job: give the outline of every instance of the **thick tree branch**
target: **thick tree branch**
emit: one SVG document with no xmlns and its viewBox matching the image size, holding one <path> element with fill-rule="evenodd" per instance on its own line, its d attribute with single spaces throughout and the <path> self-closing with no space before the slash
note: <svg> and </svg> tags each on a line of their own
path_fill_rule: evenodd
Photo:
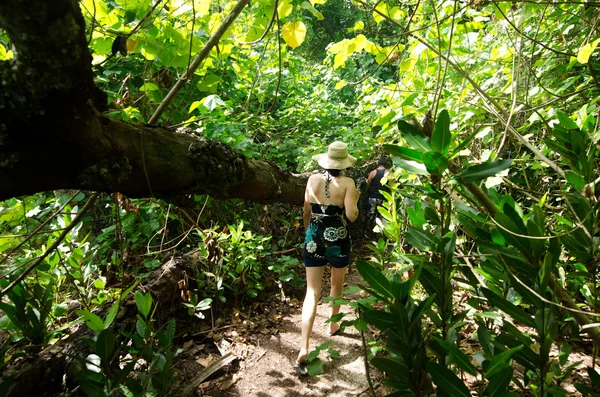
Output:
<svg viewBox="0 0 600 397">
<path fill-rule="evenodd" d="M 169 198 L 189 193 L 207 194 L 219 198 L 241 198 L 255 201 L 301 203 L 306 177 L 291 174 L 270 163 L 247 159 L 224 144 L 188 134 L 179 134 L 165 129 L 134 125 L 110 119 L 101 114 L 105 101 L 94 84 L 89 50 L 84 32 L 84 22 L 77 0 L 58 0 L 50 3 L 40 0 L 0 0 L 0 24 L 8 33 L 17 50 L 15 60 L 0 63 L 0 200 L 15 196 L 62 188 L 73 188 L 109 192 L 118 191 L 133 197 L 156 196 Z M 247 4 L 249 0 L 240 0 L 210 41 L 194 62 L 201 60 Z"/>
<path fill-rule="evenodd" d="M 222 143 L 190 134 L 175 133 L 166 129 L 131 125 L 96 113 L 87 123 L 80 126 L 79 132 L 76 136 L 44 138 L 31 142 L 28 146 L 14 147 L 10 154 L 18 160 L 0 174 L 0 200 L 39 191 L 67 188 L 111 192 L 118 191 L 133 197 L 148 197 L 152 191 L 155 196 L 168 198 L 188 193 L 207 194 L 217 198 L 241 198 L 256 201 L 301 204 L 307 177 L 293 174 L 267 162 L 248 159 Z M 143 146 L 140 139 L 143 133 L 144 139 Z"/>
</svg>

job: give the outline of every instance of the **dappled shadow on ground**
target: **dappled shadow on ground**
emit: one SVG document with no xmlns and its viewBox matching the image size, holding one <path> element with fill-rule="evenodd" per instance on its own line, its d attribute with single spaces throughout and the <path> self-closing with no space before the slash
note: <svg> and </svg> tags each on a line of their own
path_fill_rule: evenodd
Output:
<svg viewBox="0 0 600 397">
<path fill-rule="evenodd" d="M 326 353 L 322 352 L 320 358 L 328 363 L 324 374 L 318 376 L 299 377 L 294 367 L 300 339 L 301 307 L 283 318 L 279 326 L 279 334 L 267 336 L 259 340 L 253 354 L 240 364 L 240 370 L 237 375 L 238 379 L 234 385 L 224 391 L 210 390 L 209 394 L 214 397 L 225 396 L 283 397 L 306 396 L 328 396 L 339 397 L 360 396 L 368 390 L 359 332 L 352 327 L 347 327 L 344 334 L 331 337 L 326 336 L 328 312 L 328 304 L 322 302 L 318 308 L 311 341 L 311 349 L 329 340 L 335 344 L 331 347 L 339 351 L 340 356 L 333 360 L 327 360 Z M 354 270 L 347 279 L 347 284 L 353 285 L 361 278 Z M 355 318 L 351 306 L 342 306 L 342 312 L 349 312 L 347 319 Z M 328 281 L 324 280 L 323 292 L 327 295 L 329 288 Z"/>
</svg>

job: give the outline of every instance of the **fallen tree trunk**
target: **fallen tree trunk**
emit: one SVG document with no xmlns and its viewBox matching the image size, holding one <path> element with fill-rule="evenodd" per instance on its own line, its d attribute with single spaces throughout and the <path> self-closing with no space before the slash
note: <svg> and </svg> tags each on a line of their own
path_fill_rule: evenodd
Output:
<svg viewBox="0 0 600 397">
<path fill-rule="evenodd" d="M 182 134 L 158 127 L 138 126 L 111 119 L 97 112 L 94 113 L 81 127 L 78 134 L 67 137 L 61 136 L 57 131 L 41 136 L 27 146 L 13 144 L 11 152 L 4 154 L 20 159 L 0 173 L 0 200 L 15 196 L 56 189 L 79 189 L 108 192 L 120 192 L 131 197 L 157 197 L 170 198 L 192 193 L 210 195 L 216 198 L 238 198 L 262 202 L 302 203 L 307 176 L 293 174 L 272 163 L 249 159 L 222 143 L 191 134 Z"/>
<path fill-rule="evenodd" d="M 127 123 L 109 118 L 101 113 L 107 108 L 106 96 L 94 83 L 83 18 L 77 0 L 58 0 L 51 2 L 39 0 L 0 0 L 0 27 L 6 30 L 16 51 L 14 60 L 0 62 L 0 200 L 42 191 L 62 189 L 80 189 L 107 192 L 120 192 L 131 197 L 155 197 L 172 198 L 192 193 L 210 195 L 217 198 L 239 198 L 262 202 L 301 204 L 307 177 L 290 173 L 271 163 L 249 159 L 220 142 L 189 134 L 181 134 L 161 127 Z M 246 1 L 240 1 L 238 11 L 245 7 Z"/>
<path fill-rule="evenodd" d="M 33 356 L 20 359 L 7 369 L 0 379 L 0 391 L 7 383 L 9 388 L 8 397 L 26 397 L 33 396 L 54 395 L 63 391 L 63 377 L 67 374 L 67 383 L 72 383 L 77 371 L 81 366 L 81 360 L 90 355 L 90 347 L 85 343 L 85 339 L 92 338 L 95 333 L 82 323 L 77 330 L 67 338 L 62 340 Z M 171 258 L 163 266 L 152 273 L 138 286 L 138 290 L 151 292 L 155 303 L 158 307 L 155 317 L 167 317 L 168 312 L 175 306 L 179 305 L 180 299 L 179 281 L 198 272 L 197 263 L 184 258 Z M 134 318 L 137 311 L 135 302 L 126 298 L 117 320 L 121 322 L 129 318 Z M 102 317 L 107 310 L 113 305 L 110 301 L 94 312 Z"/>
</svg>

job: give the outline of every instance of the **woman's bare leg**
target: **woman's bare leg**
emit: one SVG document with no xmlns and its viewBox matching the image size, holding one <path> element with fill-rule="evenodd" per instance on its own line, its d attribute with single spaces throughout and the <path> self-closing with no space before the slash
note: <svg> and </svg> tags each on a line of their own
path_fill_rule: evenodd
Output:
<svg viewBox="0 0 600 397">
<path fill-rule="evenodd" d="M 344 283 L 344 279 L 347 267 L 341 268 L 336 268 L 332 267 L 331 272 L 331 285 L 330 296 L 334 298 L 341 296 L 342 290 Z M 340 327 L 337 322 L 330 322 L 329 324 L 328 335 L 333 335 Z M 340 305 L 334 306 L 333 303 L 330 307 L 330 317 L 335 315 L 339 313 L 340 309 Z"/>
<path fill-rule="evenodd" d="M 318 301 L 319 301 L 323 275 L 325 266 L 318 267 L 306 267 L 307 290 L 303 305 L 302 313 L 301 338 L 301 343 L 300 350 L 297 361 L 300 362 L 308 355 L 309 349 L 310 337 L 315 319 Z"/>
</svg>

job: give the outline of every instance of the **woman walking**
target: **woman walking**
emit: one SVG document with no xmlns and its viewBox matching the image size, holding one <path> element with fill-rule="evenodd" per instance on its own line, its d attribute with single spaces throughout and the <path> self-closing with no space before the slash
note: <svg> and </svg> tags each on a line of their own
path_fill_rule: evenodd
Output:
<svg viewBox="0 0 600 397">
<path fill-rule="evenodd" d="M 300 351 L 297 360 L 297 367 L 300 374 L 306 374 L 306 359 L 308 355 L 310 338 L 316 314 L 325 266 L 329 263 L 332 267 L 330 296 L 336 298 L 341 296 L 346 270 L 350 262 L 351 244 L 344 216 L 353 223 L 358 216 L 357 202 L 360 194 L 357 190 L 353 180 L 342 175 L 342 170 L 354 165 L 357 159 L 348 154 L 347 144 L 340 142 L 335 142 L 328 146 L 328 152 L 314 157 L 325 172 L 313 175 L 309 178 L 305 192 L 303 221 L 306 234 L 303 253 L 306 270 L 307 289 L 302 312 L 302 331 Z M 331 336 L 337 332 L 340 326 L 337 322 L 330 322 L 327 334 Z M 330 317 L 339 313 L 340 307 L 331 305 L 330 310 Z"/>
</svg>

